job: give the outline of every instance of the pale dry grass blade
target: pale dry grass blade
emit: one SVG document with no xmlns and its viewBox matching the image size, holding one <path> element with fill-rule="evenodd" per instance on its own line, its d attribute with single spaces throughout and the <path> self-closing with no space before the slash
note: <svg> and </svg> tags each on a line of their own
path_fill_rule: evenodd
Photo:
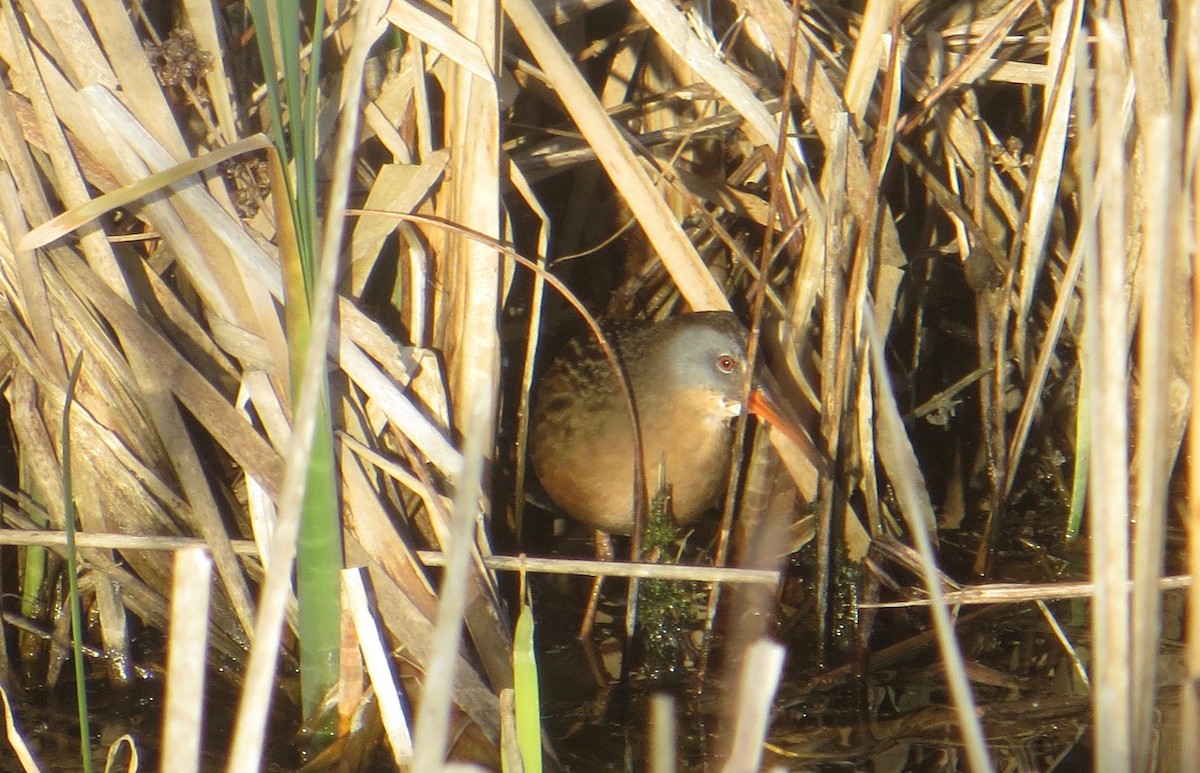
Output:
<svg viewBox="0 0 1200 773">
<path fill-rule="evenodd" d="M 1055 10 L 1052 32 L 1052 43 L 1046 69 L 1052 76 L 1035 157 L 1032 184 L 1028 192 L 1026 223 L 1020 236 L 1022 248 L 1018 271 L 1019 283 L 1016 319 L 1022 319 L 1027 316 L 1033 303 L 1034 287 L 1042 273 L 1049 230 L 1062 177 L 1071 106 L 1073 102 L 1080 38 L 1084 33 L 1082 26 L 1083 0 L 1062 4 Z M 1027 326 L 1018 324 L 1013 347 L 1020 362 L 1025 360 Z"/>
<path fill-rule="evenodd" d="M 316 400 L 316 380 L 309 373 L 320 369 L 324 358 L 311 354 L 305 359 L 317 363 L 306 370 L 294 425 L 293 445 L 285 461 L 285 470 L 279 498 L 279 511 L 270 545 L 270 564 L 261 592 L 238 718 L 227 770 L 234 771 L 256 769 L 260 764 L 265 736 L 267 715 L 281 647 L 282 624 L 291 595 L 291 576 L 295 557 L 304 477 L 312 445 Z M 324 338 L 313 335 L 309 351 L 323 349 Z"/>
<path fill-rule="evenodd" d="M 103 82 L 113 86 L 116 82 L 116 76 L 110 63 L 91 34 L 86 22 L 73 4 L 62 0 L 51 0 L 38 4 L 28 20 L 32 34 L 52 55 L 77 82 Z"/>
<path fill-rule="evenodd" d="M 204 685 L 207 656 L 208 617 L 212 571 L 212 560 L 201 547 L 190 547 L 175 553 L 171 606 L 171 626 L 168 632 L 168 657 L 160 769 L 191 773 L 200 768 L 201 733 L 204 705 Z"/>
<path fill-rule="evenodd" d="M 393 164 L 385 166 L 380 170 L 368 194 L 350 240 L 349 291 L 352 298 L 361 297 L 368 278 L 378 259 L 383 242 L 400 225 L 396 218 L 372 214 L 371 210 L 387 210 L 405 212 L 417 210 L 441 180 L 446 170 L 449 157 L 448 152 L 440 151 L 420 164 Z"/>
<path fill-rule="evenodd" d="M 677 734 L 675 700 L 671 695 L 660 693 L 652 696 L 650 700 L 650 716 L 649 720 L 650 734 L 650 757 L 648 765 L 650 773 L 673 773 L 678 770 L 676 760 Z"/>
<path fill-rule="evenodd" d="M 891 47 L 885 35 L 890 28 L 898 10 L 898 3 L 894 0 L 868 0 L 864 8 L 843 91 L 843 96 L 848 110 L 858 123 L 865 123 L 867 118 L 866 109 L 871 96 L 871 90 L 879 73 L 879 68 L 885 53 Z"/>
<path fill-rule="evenodd" d="M 528 556 L 488 555 L 482 560 L 489 569 L 526 573 L 557 574 L 685 581 L 739 583 L 777 586 L 781 578 L 779 570 L 735 567 L 714 567 L 628 561 L 611 561 L 533 557 Z M 425 566 L 445 567 L 447 559 L 444 553 L 432 551 L 417 551 L 416 555 Z"/>
<path fill-rule="evenodd" d="M 495 3 L 467 1 L 455 3 L 452 17 L 455 28 L 481 51 L 489 74 L 483 78 L 464 68 L 455 68 L 445 84 L 446 143 L 450 150 L 449 183 L 442 209 L 451 221 L 496 240 L 501 237 L 501 191 L 499 66 L 501 24 L 499 7 Z M 502 298 L 508 289 L 499 253 L 480 241 L 451 235 L 436 278 L 443 298 L 435 301 L 434 327 L 443 333 L 441 343 L 447 357 L 449 389 L 455 406 L 470 406 L 486 399 L 487 405 L 498 405 L 500 362 L 498 322 Z M 451 417 L 458 432 L 465 433 L 467 414 L 463 410 Z M 494 445 L 496 419 L 493 415 L 484 431 Z"/>
<path fill-rule="evenodd" d="M 1159 632 L 1162 610 L 1160 598 L 1154 590 L 1155 581 L 1162 572 L 1166 519 L 1166 490 L 1171 463 L 1178 448 L 1173 430 L 1188 396 L 1177 364 L 1186 357 L 1181 344 L 1178 294 L 1170 291 L 1175 273 L 1182 267 L 1174 252 L 1184 242 L 1172 228 L 1184 198 L 1175 186 L 1174 159 L 1181 155 L 1179 141 L 1186 109 L 1180 102 L 1182 87 L 1171 88 L 1163 42 L 1166 23 L 1159 8 L 1127 5 L 1126 26 L 1131 68 L 1138 87 L 1135 102 L 1141 145 L 1143 252 L 1137 268 L 1144 276 L 1139 364 L 1141 368 L 1137 454 L 1134 461 L 1137 472 L 1133 615 L 1133 713 L 1134 763 L 1148 767 L 1153 751 L 1150 743 L 1158 677 Z"/>
<path fill-rule="evenodd" d="M 865 351 L 857 364 L 861 374 L 854 409 L 857 419 L 857 431 L 858 453 L 863 462 L 863 480 L 861 488 L 864 492 L 866 509 L 865 525 L 856 517 L 847 519 L 847 546 L 851 560 L 860 560 L 867 555 L 870 547 L 870 535 L 886 533 L 884 527 L 884 509 L 880 499 L 880 478 L 877 471 L 878 458 L 874 428 L 873 378 L 866 362 L 867 355 Z M 858 540 L 851 539 L 850 529 L 853 524 L 857 526 Z"/>
<path fill-rule="evenodd" d="M 24 773 L 40 773 L 41 769 L 36 762 L 23 736 L 17 726 L 7 689 L 4 685 L 0 685 L 0 700 L 3 704 L 4 718 L 6 738 Z"/>
<path fill-rule="evenodd" d="M 828 212 L 823 235 L 825 251 L 820 279 L 823 299 L 821 335 L 820 436 L 824 443 L 822 450 L 828 459 L 837 459 L 843 420 L 847 415 L 848 370 L 838 367 L 839 361 L 857 341 L 853 328 L 845 330 L 842 324 L 846 308 L 846 284 L 844 272 L 848 247 L 844 226 L 846 206 L 845 196 L 847 159 L 851 113 L 843 112 L 835 116 L 828 161 L 820 184 L 828 205 Z M 831 576 L 838 570 L 832 558 L 840 546 L 833 538 L 834 507 L 838 498 L 827 480 L 826 485 L 804 494 L 811 497 L 819 492 L 817 526 L 818 585 L 817 590 L 818 637 L 817 645 L 822 653 L 827 646 L 830 615 Z M 859 421 L 868 421 L 868 414 L 862 414 Z M 875 498 L 869 488 L 867 498 Z M 816 289 L 815 275 L 812 292 Z"/>
<path fill-rule="evenodd" d="M 542 312 L 545 293 L 545 281 L 541 270 L 535 271 L 530 296 L 530 315 L 521 381 L 516 434 L 518 447 L 526 448 L 528 440 L 529 400 L 531 394 L 538 348 L 537 343 L 541 338 Z M 546 269 L 549 253 L 551 218 L 538 200 L 527 178 L 511 160 L 508 166 L 509 176 L 521 197 L 535 214 L 540 225 L 537 232 L 537 266 L 541 269 Z M 526 454 L 517 454 L 515 475 L 514 530 L 519 539 L 524 536 L 524 504 L 527 469 Z"/>
<path fill-rule="evenodd" d="M 983 604 L 1025 603 L 1032 601 L 1047 601 L 1089 598 L 1095 594 L 1095 583 L 1088 581 L 1046 583 L 997 583 L 960 586 L 944 592 L 943 598 L 946 603 L 956 606 Z M 1190 588 L 1193 584 L 1191 574 L 1160 578 L 1156 584 L 1159 591 L 1166 591 Z M 909 600 L 892 602 L 872 602 L 863 604 L 863 608 L 902 608 L 912 606 L 927 606 L 931 603 L 929 599 L 918 598 Z M 1127 587 L 1131 593 L 1133 588 L 1132 580 Z"/>
<path fill-rule="evenodd" d="M 501 765 L 503 771 L 524 771 L 520 748 L 517 741 L 517 727 L 515 705 L 515 693 L 513 688 L 505 688 L 499 692 L 499 701 L 501 721 Z"/>
<path fill-rule="evenodd" d="M 1025 446 L 1042 402 L 1041 395 L 1061 338 L 1070 307 L 1075 304 L 1078 278 L 1083 265 L 1084 254 L 1082 241 L 1077 241 L 1066 266 L 1062 280 L 1058 283 L 1056 301 L 1047 327 L 1045 339 L 1029 374 L 1029 386 L 1025 391 L 1015 427 L 1011 435 L 1009 448 L 1007 454 L 1008 468 L 1005 474 L 1005 495 L 1010 494 L 1017 480 L 1016 475 L 1020 464 L 1025 458 Z M 1083 203 L 1084 218 L 1094 218 L 1097 211 L 1097 203 L 1094 199 Z"/>
<path fill-rule="evenodd" d="M 364 462 L 382 473 L 402 487 L 419 497 L 423 505 L 431 512 L 439 512 L 448 513 L 451 506 L 450 501 L 433 487 L 428 476 L 419 476 L 409 472 L 407 468 L 371 448 L 347 433 L 340 436 L 344 446 L 344 450 L 357 456 Z M 366 491 L 373 493 L 369 486 Z"/>
<path fill-rule="evenodd" d="M 28 301 L 25 306 L 30 335 L 30 350 L 37 353 L 39 361 L 58 378 L 65 380 L 65 363 L 53 322 L 48 291 L 38 268 L 35 253 L 27 250 L 13 250 L 14 277 L 10 280 L 20 296 Z M 12 177 L 5 171 L 0 177 L 0 215 L 3 219 L 7 235 L 18 234 L 26 230 L 25 218 L 20 209 L 20 198 Z"/>
<path fill-rule="evenodd" d="M 448 508 L 442 496 L 412 474 L 347 436 L 342 436 L 342 463 L 343 494 L 347 516 L 347 562 L 364 563 L 372 570 L 372 585 L 377 596 L 381 620 L 395 641 L 403 642 L 409 657 L 423 669 L 432 655 L 432 620 L 437 614 L 437 599 L 414 553 L 393 526 L 365 469 L 354 457 L 360 457 L 421 497 L 431 514 Z M 464 661 L 459 661 L 454 688 L 454 700 L 484 731 L 494 737 L 498 721 L 494 696 Z"/>
<path fill-rule="evenodd" d="M 349 604 L 349 609 L 358 637 L 359 644 L 376 697 L 395 763 L 402 770 L 412 761 L 413 750 L 408 720 L 400 700 L 400 688 L 392 674 L 387 652 L 383 645 L 379 630 L 371 614 L 361 569 L 345 569 L 342 576 Z"/>
<path fill-rule="evenodd" d="M 1050 627 L 1055 637 L 1069 658 L 1073 670 L 1080 683 L 1090 689 L 1090 679 L 1075 647 L 1070 641 L 1067 634 L 1044 601 L 1039 600 L 1035 602 L 1040 612 Z"/>
<path fill-rule="evenodd" d="M 135 740 L 130 734 L 123 734 L 112 742 L 106 755 L 105 768 L 106 773 L 119 770 L 116 764 L 122 760 L 126 761 L 125 773 L 137 773 L 140 769 L 140 754 Z"/>
<path fill-rule="evenodd" d="M 206 545 L 202 539 L 186 537 L 166 537 L 97 532 L 81 532 L 76 535 L 76 545 L 82 549 L 101 548 L 116 550 L 128 549 L 170 551 L 182 551 L 193 548 L 202 548 Z M 0 544 L 11 545 L 65 546 L 65 532 L 59 531 L 35 529 L 27 530 L 0 530 Z M 257 554 L 258 550 L 254 543 L 248 540 L 237 540 L 230 543 L 238 556 L 252 556 Z"/>
<path fill-rule="evenodd" d="M 469 415 L 469 429 L 464 450 L 465 468 L 456 493 L 451 531 L 446 548 L 449 555 L 439 594 L 436 621 L 431 644 L 433 650 L 428 666 L 425 688 L 418 708 L 414 741 L 414 769 L 419 770 L 436 770 L 444 764 L 447 752 L 449 715 L 458 656 L 458 649 L 467 608 L 467 597 L 477 515 L 477 499 L 482 478 L 485 444 L 490 432 L 492 406 L 485 402 L 473 406 Z"/>
<path fill-rule="evenodd" d="M 724 773 L 736 773 L 760 769 L 763 743 L 768 731 L 770 715 L 775 694 L 778 687 L 786 651 L 784 647 L 767 639 L 759 639 L 746 648 L 737 682 L 737 691 L 730 718 L 730 745 L 723 768 Z"/>
<path fill-rule="evenodd" d="M 1168 218 L 1177 197 L 1173 184 L 1172 165 L 1175 133 L 1169 116 L 1163 111 L 1150 124 L 1138 124 L 1143 155 L 1141 195 L 1142 219 L 1142 251 L 1137 267 L 1144 281 L 1138 344 L 1137 444 L 1132 466 L 1136 472 L 1134 494 L 1132 632 L 1131 672 L 1133 760 L 1136 768 L 1150 769 L 1153 751 L 1155 701 L 1159 679 L 1160 635 L 1163 623 L 1158 581 L 1164 569 L 1168 505 L 1167 490 L 1175 453 L 1168 425 L 1173 406 L 1169 345 L 1178 326 L 1175 320 L 1179 311 L 1167 290 L 1180 264 L 1174 257 L 1174 236 Z"/>
<path fill-rule="evenodd" d="M 1164 6 L 1152 3 L 1122 2 L 1124 37 L 1127 42 L 1129 62 L 1132 76 L 1137 85 L 1135 97 L 1135 109 L 1140 123 L 1148 128 L 1156 123 L 1170 109 L 1171 95 L 1171 82 L 1168 69 L 1166 43 L 1168 36 L 1168 26 Z"/>
<path fill-rule="evenodd" d="M 231 71 L 225 57 L 226 47 L 222 42 L 213 4 L 204 0 L 182 0 L 181 5 L 188 21 L 188 28 L 194 34 L 198 48 L 212 57 L 212 66 L 204 76 L 204 80 L 215 116 L 218 133 L 218 144 L 229 144 L 239 137 L 238 125 L 242 118 L 230 86 L 227 74 Z"/>
<path fill-rule="evenodd" d="M 1091 566 L 1097 594 L 1092 605 L 1094 709 L 1097 770 L 1126 771 L 1131 766 L 1130 687 L 1130 601 L 1124 589 L 1128 582 L 1130 553 L 1129 516 L 1127 329 L 1125 195 L 1127 189 L 1125 135 L 1127 123 L 1119 108 L 1128 81 L 1123 59 L 1124 42 L 1116 27 L 1104 20 L 1096 20 L 1097 41 L 1094 125 L 1087 94 L 1077 103 L 1080 117 L 1083 196 L 1099 196 L 1098 222 L 1081 224 L 1081 238 L 1087 239 L 1084 265 L 1085 293 L 1085 389 L 1089 397 L 1093 468 L 1090 479 Z"/>
</svg>

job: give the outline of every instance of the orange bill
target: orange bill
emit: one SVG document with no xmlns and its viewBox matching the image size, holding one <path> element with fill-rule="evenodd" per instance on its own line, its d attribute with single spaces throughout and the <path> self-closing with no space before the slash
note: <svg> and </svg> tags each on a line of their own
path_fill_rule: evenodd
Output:
<svg viewBox="0 0 1200 773">
<path fill-rule="evenodd" d="M 776 428 L 796 446 L 812 463 L 819 473 L 826 473 L 830 466 L 824 454 L 812 440 L 793 411 L 775 396 L 779 392 L 770 373 L 764 373 L 759 383 L 752 389 L 748 403 L 749 411 Z"/>
</svg>

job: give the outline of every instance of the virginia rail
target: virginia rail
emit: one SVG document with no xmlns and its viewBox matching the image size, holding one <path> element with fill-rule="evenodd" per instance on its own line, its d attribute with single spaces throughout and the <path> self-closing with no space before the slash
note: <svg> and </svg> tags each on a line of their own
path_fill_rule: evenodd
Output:
<svg viewBox="0 0 1200 773">
<path fill-rule="evenodd" d="M 672 486 L 674 518 L 678 526 L 685 526 L 709 509 L 727 488 L 732 441 L 732 419 L 743 412 L 742 396 L 748 365 L 746 356 L 747 330 L 730 312 L 697 312 L 670 318 L 652 325 L 620 327 L 610 333 L 610 339 L 629 379 L 641 431 L 646 480 L 656 482 L 662 461 L 665 482 Z M 536 475 L 551 498 L 572 517 L 605 534 L 630 534 L 634 525 L 634 436 L 624 394 L 611 364 L 590 336 L 575 340 L 540 380 L 532 415 L 529 450 Z M 783 430 L 798 443 L 811 449 L 811 443 L 780 410 L 766 387 L 770 377 L 754 378 L 748 409 Z"/>
</svg>

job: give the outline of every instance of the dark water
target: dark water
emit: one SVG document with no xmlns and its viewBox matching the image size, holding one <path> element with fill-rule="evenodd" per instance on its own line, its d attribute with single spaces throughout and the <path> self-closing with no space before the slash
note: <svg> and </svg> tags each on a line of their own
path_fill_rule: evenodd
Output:
<svg viewBox="0 0 1200 773">
<path fill-rule="evenodd" d="M 777 693 L 763 764 L 788 770 L 949 771 L 966 769 L 958 727 L 925 608 L 879 610 L 866 650 L 850 645 L 843 656 L 817 662 L 813 611 L 783 591 L 771 632 L 789 649 L 783 679 Z M 675 696 L 678 728 L 676 753 L 683 771 L 718 770 L 727 719 L 730 647 L 721 618 L 709 676 L 699 684 L 695 672 L 704 606 L 693 608 L 693 625 L 682 633 L 684 665 L 675 672 L 649 663 L 645 643 L 623 646 L 624 585 L 614 580 L 601 611 L 603 623 L 593 635 L 609 684 L 598 686 L 586 650 L 574 637 L 586 584 L 585 580 L 543 579 L 534 585 L 545 722 L 565 771 L 645 771 L 650 694 L 663 692 Z M 966 607 L 958 610 L 956 630 L 991 755 L 998 769 L 1041 771 L 1087 770 L 1092 768 L 1091 695 L 1083 674 L 1090 666 L 1089 600 L 1047 601 L 1045 613 L 1033 602 Z M 1182 679 L 1183 591 L 1164 593 L 1159 699 L 1156 726 L 1161 769 L 1171 770 L 1178 741 L 1178 686 Z M 997 573 L 1004 581 L 1047 582 L 1083 577 L 1080 548 L 1037 551 L 1037 530 L 1013 529 L 1011 543 L 999 542 Z M 946 534 L 941 547 L 951 568 L 960 545 L 975 545 L 976 535 Z M 905 588 L 919 588 L 919 580 L 897 573 Z M 800 597 L 807 592 L 801 578 L 792 580 Z M 631 665 L 621 682 L 623 656 Z M 965 551 L 956 560 L 969 565 Z M 884 591 L 884 601 L 898 596 Z"/>
</svg>

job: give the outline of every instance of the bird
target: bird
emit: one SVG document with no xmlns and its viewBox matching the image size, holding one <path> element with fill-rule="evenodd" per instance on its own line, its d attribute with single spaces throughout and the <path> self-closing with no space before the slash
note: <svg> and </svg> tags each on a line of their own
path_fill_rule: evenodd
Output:
<svg viewBox="0 0 1200 773">
<path fill-rule="evenodd" d="M 793 419 L 779 407 L 769 375 L 753 371 L 746 355 L 748 331 L 731 311 L 685 313 L 652 324 L 628 324 L 612 327 L 608 335 L 629 381 L 640 429 L 645 476 L 653 494 L 659 477 L 671 487 L 673 516 L 678 527 L 686 526 L 711 509 L 727 488 L 733 441 L 733 420 L 747 409 L 778 427 L 802 447 L 815 448 Z M 634 482 L 635 435 L 628 405 L 619 377 L 593 337 L 573 339 L 538 381 L 531 415 L 529 449 L 534 473 L 550 498 L 571 517 L 597 531 L 597 545 L 602 535 L 629 535 L 634 529 L 637 509 Z M 748 373 L 752 384 L 748 401 L 742 403 Z"/>
</svg>

